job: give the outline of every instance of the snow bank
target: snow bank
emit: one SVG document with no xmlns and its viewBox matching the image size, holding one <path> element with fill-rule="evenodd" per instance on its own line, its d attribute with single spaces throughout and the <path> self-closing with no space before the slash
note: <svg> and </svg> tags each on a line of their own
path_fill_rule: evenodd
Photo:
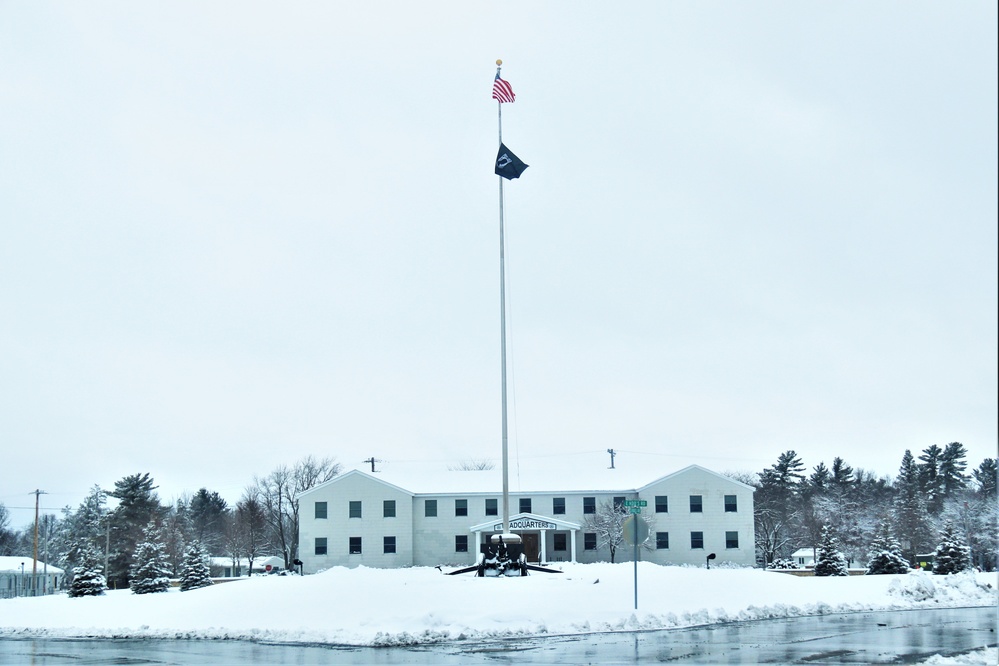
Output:
<svg viewBox="0 0 999 666">
<path fill-rule="evenodd" d="M 481 638 L 670 628 L 726 622 L 869 610 L 996 605 L 996 574 L 929 575 L 918 572 L 902 576 L 798 577 L 755 569 L 705 569 L 640 563 L 638 570 L 638 611 L 634 609 L 633 564 L 564 565 L 562 575 L 535 574 L 525 578 L 477 578 L 471 575 L 446 576 L 434 568 L 383 569 L 337 568 L 309 577 L 262 576 L 185 592 L 143 595 L 117 590 L 104 596 L 72 599 L 64 595 L 0 601 L 0 635 L 22 637 L 114 637 L 234 639 L 357 645 L 405 645 Z"/>
<path fill-rule="evenodd" d="M 933 666 L 993 666 L 999 662 L 999 648 L 985 648 L 962 655 L 954 657 L 945 657 L 938 655 L 919 663 Z"/>
</svg>

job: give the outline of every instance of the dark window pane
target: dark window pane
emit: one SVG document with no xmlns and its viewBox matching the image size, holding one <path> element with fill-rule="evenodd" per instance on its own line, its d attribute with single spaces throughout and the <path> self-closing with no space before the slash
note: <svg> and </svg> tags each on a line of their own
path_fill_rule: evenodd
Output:
<svg viewBox="0 0 999 666">
<path fill-rule="evenodd" d="M 737 512 L 737 495 L 725 495 L 724 500 L 725 512 Z"/>
<path fill-rule="evenodd" d="M 739 540 L 737 531 L 726 531 L 726 548 L 734 549 L 739 547 Z"/>
<path fill-rule="evenodd" d="M 468 516 L 467 500 L 465 499 L 455 499 L 455 516 Z"/>
<path fill-rule="evenodd" d="M 558 498 L 553 498 L 553 515 L 564 515 L 566 511 L 565 498 L 560 498 L 556 497 Z"/>
<path fill-rule="evenodd" d="M 496 499 L 485 499 L 485 515 L 489 516 L 493 516 L 498 515 L 498 504 Z"/>
<path fill-rule="evenodd" d="M 392 536 L 384 536 L 383 539 L 383 553 L 388 554 L 396 553 L 396 537 Z"/>
<path fill-rule="evenodd" d="M 315 555 L 323 555 L 327 554 L 327 538 L 315 538 Z"/>
<path fill-rule="evenodd" d="M 362 541 L 361 537 L 349 537 L 349 554 L 361 554 L 362 550 L 361 545 Z"/>
<path fill-rule="evenodd" d="M 437 500 L 431 500 L 427 499 L 429 500 L 425 500 L 425 517 L 437 517 Z"/>
<path fill-rule="evenodd" d="M 349 501 L 349 518 L 361 518 L 362 505 L 361 501 Z"/>
<path fill-rule="evenodd" d="M 691 532 L 691 549 L 703 549 L 703 532 L 699 531 Z"/>
<path fill-rule="evenodd" d="M 327 502 L 315 502 L 315 519 L 327 519 Z"/>
<path fill-rule="evenodd" d="M 596 550 L 597 546 L 597 535 L 594 533 L 584 533 L 584 550 Z"/>
<path fill-rule="evenodd" d="M 554 551 L 567 551 L 567 535 L 563 533 L 554 533 Z"/>
<path fill-rule="evenodd" d="M 618 496 L 613 498 L 613 506 L 616 511 L 624 511 L 624 502 L 626 498 L 622 496 Z"/>
<path fill-rule="evenodd" d="M 702 512 L 702 495 L 690 495 L 690 512 Z"/>
<path fill-rule="evenodd" d="M 468 552 L 468 535 L 455 535 L 455 552 Z"/>
<path fill-rule="evenodd" d="M 669 537 L 668 532 L 656 532 L 656 549 L 669 549 Z"/>
<path fill-rule="evenodd" d="M 532 510 L 532 500 L 529 498 L 520 498 L 519 503 L 519 511 L 522 513 L 530 513 Z"/>
<path fill-rule="evenodd" d="M 583 514 L 595 514 L 596 510 L 596 497 L 583 497 Z"/>
<path fill-rule="evenodd" d="M 396 504 L 395 500 L 384 500 L 383 505 L 383 517 L 396 517 Z"/>
<path fill-rule="evenodd" d="M 668 513 L 668 496 L 655 496 L 655 513 Z"/>
</svg>

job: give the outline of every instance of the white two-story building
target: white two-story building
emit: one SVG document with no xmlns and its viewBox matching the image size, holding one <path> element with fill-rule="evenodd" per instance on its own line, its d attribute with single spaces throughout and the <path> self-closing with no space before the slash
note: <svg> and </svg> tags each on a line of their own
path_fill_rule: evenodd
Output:
<svg viewBox="0 0 999 666">
<path fill-rule="evenodd" d="M 657 478 L 653 470 L 595 469 L 590 475 L 571 471 L 511 470 L 509 499 L 511 519 L 510 531 L 521 535 L 528 561 L 545 563 L 610 561 L 609 549 L 589 522 L 607 507 L 624 504 L 624 500 L 646 500 L 640 516 L 650 524 L 650 537 L 639 558 L 662 564 L 704 564 L 708 555 L 714 553 L 718 562 L 754 565 L 753 487 L 704 468 L 694 465 Z M 307 574 L 338 566 L 397 567 L 474 564 L 481 544 L 488 542 L 490 535 L 502 533 L 502 482 L 500 470 L 435 472 L 427 469 L 405 469 L 390 465 L 378 472 L 351 470 L 300 495 L 299 557 Z M 631 561 L 633 548 L 618 548 L 614 561 Z M 635 477 L 645 477 L 645 483 L 635 483 Z"/>
</svg>

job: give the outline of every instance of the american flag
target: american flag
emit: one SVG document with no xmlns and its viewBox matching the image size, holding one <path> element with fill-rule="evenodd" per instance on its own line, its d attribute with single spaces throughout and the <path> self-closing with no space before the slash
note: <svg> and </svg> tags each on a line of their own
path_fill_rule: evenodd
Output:
<svg viewBox="0 0 999 666">
<path fill-rule="evenodd" d="M 499 72 L 497 72 L 494 82 L 492 98 L 501 103 L 513 103 L 515 100 L 515 95 L 510 84 L 506 81 L 500 78 Z"/>
</svg>

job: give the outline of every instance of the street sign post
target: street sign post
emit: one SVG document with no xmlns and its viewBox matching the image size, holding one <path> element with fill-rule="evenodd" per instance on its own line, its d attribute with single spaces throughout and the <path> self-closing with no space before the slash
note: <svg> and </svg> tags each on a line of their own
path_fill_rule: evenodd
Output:
<svg viewBox="0 0 999 666">
<path fill-rule="evenodd" d="M 641 510 L 641 506 L 637 505 L 630 508 L 632 514 L 624 522 L 622 526 L 622 533 L 623 537 L 626 542 L 634 545 L 634 606 L 636 611 L 638 607 L 637 566 L 639 549 L 638 548 L 639 544 L 643 543 L 649 538 L 649 528 L 647 523 L 639 517 Z M 634 502 L 646 502 L 643 500 L 630 500 Z"/>
</svg>

